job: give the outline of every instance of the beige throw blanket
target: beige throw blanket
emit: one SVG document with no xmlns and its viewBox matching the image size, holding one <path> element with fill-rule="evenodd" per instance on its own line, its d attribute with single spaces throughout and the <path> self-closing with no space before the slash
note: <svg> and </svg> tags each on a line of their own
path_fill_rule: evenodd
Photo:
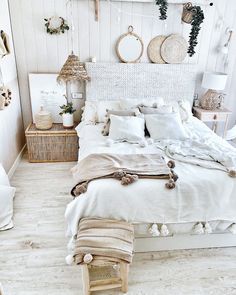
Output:
<svg viewBox="0 0 236 295">
<path fill-rule="evenodd" d="M 72 196 L 78 196 L 87 191 L 88 183 L 92 180 L 104 178 L 114 178 L 120 180 L 122 185 L 127 185 L 132 183 L 140 178 L 163 179 L 169 179 L 169 182 L 165 186 L 170 189 L 175 187 L 175 182 L 178 178 L 172 169 L 175 165 L 173 161 L 166 163 L 163 157 L 157 154 L 105 154 L 91 154 L 79 162 L 72 170 L 73 176 L 77 184 L 73 188 L 71 192 Z"/>
<path fill-rule="evenodd" d="M 133 252 L 134 230 L 133 225 L 123 221 L 95 218 L 85 218 L 80 221 L 79 226 L 74 253 L 74 257 L 76 264 L 84 263 L 89 263 L 90 261 L 85 262 L 87 257 L 90 253 L 91 260 L 97 257 L 108 257 L 123 260 L 129 263 L 132 261 Z"/>
</svg>

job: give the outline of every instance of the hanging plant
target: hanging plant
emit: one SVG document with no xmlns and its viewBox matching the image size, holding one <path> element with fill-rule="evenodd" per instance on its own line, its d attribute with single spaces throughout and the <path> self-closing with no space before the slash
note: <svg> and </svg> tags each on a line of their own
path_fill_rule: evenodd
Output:
<svg viewBox="0 0 236 295">
<path fill-rule="evenodd" d="M 55 16 L 52 17 L 48 19 L 45 18 L 44 21 L 46 22 L 45 25 L 47 33 L 51 34 L 56 34 L 65 33 L 66 30 L 69 30 L 69 27 L 65 19 L 61 17 Z"/>
<path fill-rule="evenodd" d="M 195 53 L 195 48 L 198 43 L 197 40 L 201 27 L 202 22 L 203 24 L 204 17 L 204 13 L 200 6 L 192 6 L 191 3 L 187 3 L 184 8 L 182 19 L 184 21 L 187 23 L 190 23 L 192 27 L 191 30 L 189 37 L 189 44 L 188 53 L 191 58 Z"/>
<path fill-rule="evenodd" d="M 159 7 L 160 14 L 159 19 L 162 20 L 166 20 L 167 18 L 167 14 L 168 4 L 167 0 L 156 0 L 156 5 L 160 6 Z"/>
</svg>

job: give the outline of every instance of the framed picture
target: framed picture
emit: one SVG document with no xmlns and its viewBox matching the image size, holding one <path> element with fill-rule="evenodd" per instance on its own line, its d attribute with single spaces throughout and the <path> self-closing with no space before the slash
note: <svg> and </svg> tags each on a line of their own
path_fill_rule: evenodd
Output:
<svg viewBox="0 0 236 295">
<path fill-rule="evenodd" d="M 59 85 L 56 80 L 58 74 L 41 74 L 29 73 L 29 82 L 31 102 L 32 112 L 33 118 L 33 122 L 35 122 L 34 115 L 39 112 L 41 106 L 43 106 L 45 110 L 50 111 L 52 115 L 53 121 L 55 123 L 61 123 L 62 119 L 59 114 L 60 110 L 59 106 L 66 103 L 66 100 L 64 96 L 66 93 L 66 85 Z"/>
</svg>

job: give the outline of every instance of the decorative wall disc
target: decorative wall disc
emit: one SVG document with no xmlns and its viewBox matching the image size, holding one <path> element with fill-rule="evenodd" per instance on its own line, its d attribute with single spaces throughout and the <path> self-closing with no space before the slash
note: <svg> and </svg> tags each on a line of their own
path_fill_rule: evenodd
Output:
<svg viewBox="0 0 236 295">
<path fill-rule="evenodd" d="M 188 45 L 186 40 L 181 36 L 177 34 L 173 34 L 166 38 L 163 43 L 161 47 L 161 55 L 163 59 L 164 59 L 166 63 L 173 64 L 181 63 L 185 58 L 187 54 Z"/>
<path fill-rule="evenodd" d="M 165 62 L 161 55 L 161 47 L 164 41 L 166 40 L 167 36 L 159 35 L 161 36 L 157 36 L 151 40 L 149 44 L 147 49 L 147 53 L 149 58 L 153 63 L 164 64 Z"/>
</svg>

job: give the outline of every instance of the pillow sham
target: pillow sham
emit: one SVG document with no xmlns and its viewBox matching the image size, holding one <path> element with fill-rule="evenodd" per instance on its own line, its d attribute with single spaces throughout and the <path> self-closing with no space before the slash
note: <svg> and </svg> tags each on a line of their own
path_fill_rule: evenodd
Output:
<svg viewBox="0 0 236 295">
<path fill-rule="evenodd" d="M 83 111 L 81 121 L 84 121 L 90 123 L 96 123 L 97 107 L 97 101 L 85 101 L 85 105 L 82 109 Z"/>
<path fill-rule="evenodd" d="M 164 105 L 164 100 L 162 97 L 158 97 L 154 99 L 153 98 L 149 99 L 126 99 L 120 100 L 120 105 L 122 110 L 125 110 L 135 108 L 139 106 L 139 105 L 153 107 L 153 106 L 158 107 Z"/>
<path fill-rule="evenodd" d="M 162 105 L 164 106 L 156 107 L 149 107 L 141 106 L 139 107 L 139 111 L 143 114 L 151 114 L 168 113 L 172 113 L 173 111 L 173 107 L 170 105 Z"/>
<path fill-rule="evenodd" d="M 144 138 L 144 130 L 145 122 L 144 118 L 137 117 L 133 116 L 122 116 L 110 115 L 110 125 L 109 138 L 116 141 L 141 142 Z"/>
<path fill-rule="evenodd" d="M 182 140 L 187 138 L 187 134 L 183 126 L 179 113 L 172 112 L 174 113 L 156 114 L 149 114 L 145 115 L 146 126 L 151 138 L 155 140 L 168 139 L 173 139 Z"/>
<path fill-rule="evenodd" d="M 104 136 L 108 136 L 109 135 L 110 123 L 110 115 L 125 116 L 135 116 L 137 112 L 139 112 L 138 108 L 133 110 L 123 110 L 119 111 L 107 110 L 106 115 L 106 119 L 105 123 L 103 127 L 102 133 Z"/>
<path fill-rule="evenodd" d="M 112 110 L 121 110 L 120 103 L 120 101 L 98 101 L 97 108 L 97 122 L 105 122 L 106 118 L 107 109 Z"/>
<path fill-rule="evenodd" d="M 13 205 L 13 200 L 15 192 L 15 188 L 9 186 L 1 185 L 0 186 L 0 205 L 1 203 L 0 210 L 0 230 L 5 230 L 10 228 L 14 225 L 12 225 Z"/>
</svg>

